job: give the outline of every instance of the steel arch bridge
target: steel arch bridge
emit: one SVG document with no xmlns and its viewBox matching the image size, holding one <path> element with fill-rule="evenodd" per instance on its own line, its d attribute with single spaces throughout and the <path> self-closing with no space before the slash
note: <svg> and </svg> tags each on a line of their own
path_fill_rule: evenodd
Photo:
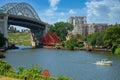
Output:
<svg viewBox="0 0 120 80">
<path fill-rule="evenodd" d="M 47 26 L 48 24 L 42 21 L 39 17 L 37 13 L 32 6 L 27 3 L 22 2 L 20 3 L 8 3 L 2 6 L 1 8 L 3 12 L 1 13 L 0 11 L 0 19 L 2 15 L 2 17 L 4 17 L 3 19 L 2 26 L 5 26 L 1 28 L 1 22 L 0 24 L 0 28 L 1 30 L 0 31 L 3 31 L 4 36 L 7 38 L 8 38 L 7 35 L 8 35 L 7 30 L 7 29 L 9 26 L 10 25 L 14 25 L 26 27 L 30 29 L 31 31 L 32 37 L 32 41 L 33 41 L 35 46 L 40 44 L 37 44 L 40 42 L 42 37 L 47 31 Z"/>
<path fill-rule="evenodd" d="M 14 15 L 18 15 L 19 17 L 19 15 L 22 16 L 23 16 L 35 19 L 40 20 L 39 16 L 38 15 L 32 6 L 27 3 L 22 2 L 20 3 L 8 3 L 2 6 L 1 8 L 5 10 L 5 12 L 9 14 L 10 16 L 10 14 Z"/>
</svg>

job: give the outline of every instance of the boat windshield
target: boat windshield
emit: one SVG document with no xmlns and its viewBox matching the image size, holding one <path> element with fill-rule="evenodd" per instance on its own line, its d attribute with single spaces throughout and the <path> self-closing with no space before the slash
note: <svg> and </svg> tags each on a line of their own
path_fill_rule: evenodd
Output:
<svg viewBox="0 0 120 80">
<path fill-rule="evenodd" d="M 108 61 L 108 59 L 102 59 L 99 61 Z"/>
</svg>

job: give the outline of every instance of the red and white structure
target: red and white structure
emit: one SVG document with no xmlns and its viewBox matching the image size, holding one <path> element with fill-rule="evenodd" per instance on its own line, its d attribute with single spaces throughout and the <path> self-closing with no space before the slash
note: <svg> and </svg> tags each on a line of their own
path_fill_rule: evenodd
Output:
<svg viewBox="0 0 120 80">
<path fill-rule="evenodd" d="M 62 43 L 61 39 L 58 37 L 56 33 L 47 33 L 46 35 L 42 37 L 42 44 L 46 46 L 50 46 L 61 45 Z"/>
</svg>

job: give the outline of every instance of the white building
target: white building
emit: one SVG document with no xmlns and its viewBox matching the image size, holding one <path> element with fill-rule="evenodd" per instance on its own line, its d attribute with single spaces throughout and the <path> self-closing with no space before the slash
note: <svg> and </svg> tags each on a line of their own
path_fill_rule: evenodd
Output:
<svg viewBox="0 0 120 80">
<path fill-rule="evenodd" d="M 86 27 L 87 25 L 86 16 L 77 16 L 73 17 L 70 17 L 68 22 L 72 24 L 74 27 L 73 31 L 72 32 L 73 35 L 80 34 L 83 36 L 86 36 Z"/>
<path fill-rule="evenodd" d="M 80 34 L 85 37 L 90 34 L 92 34 L 96 32 L 101 32 L 101 31 L 106 29 L 108 26 L 106 23 L 97 23 L 87 24 L 86 16 L 76 16 L 74 17 L 70 17 L 68 21 L 70 23 L 74 26 L 74 28 L 72 32 L 73 35 Z"/>
</svg>

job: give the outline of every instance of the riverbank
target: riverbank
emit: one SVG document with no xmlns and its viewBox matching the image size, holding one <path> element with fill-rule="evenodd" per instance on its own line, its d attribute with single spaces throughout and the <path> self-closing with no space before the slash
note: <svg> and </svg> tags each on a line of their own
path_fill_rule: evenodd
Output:
<svg viewBox="0 0 120 80">
<path fill-rule="evenodd" d="M 101 48 L 97 49 L 99 48 L 95 49 L 90 50 L 93 52 L 100 51 L 108 52 L 112 52 L 111 51 L 110 49 L 105 49 Z"/>
<path fill-rule="evenodd" d="M 5 55 L 0 53 L 0 59 L 3 58 L 5 58 Z"/>
<path fill-rule="evenodd" d="M 111 50 L 110 49 L 102 48 L 79 48 L 75 47 L 74 50 L 81 50 L 93 52 L 111 52 Z M 69 50 L 68 48 L 64 48 L 60 46 L 54 47 L 56 46 L 43 46 L 43 48 L 50 49 L 56 49 Z"/>
<path fill-rule="evenodd" d="M 22 80 L 24 79 L 19 79 L 6 77 L 2 76 L 0 76 L 0 80 Z"/>
<path fill-rule="evenodd" d="M 84 48 L 86 47 L 80 48 L 76 47 L 72 50 L 81 50 L 93 52 L 111 52 L 111 49 L 101 48 Z M 44 46 L 41 48 L 50 49 L 57 49 L 66 50 L 70 50 L 70 49 L 62 47 L 63 46 Z M 4 48 L 0 49 L 0 52 L 5 52 L 6 50 L 15 49 L 19 49 L 19 47 L 18 47 L 13 44 L 13 45 L 8 47 L 7 49 L 2 49 Z M 32 49 L 32 48 L 31 47 L 31 49 Z"/>
<path fill-rule="evenodd" d="M 4 48 L 0 48 L 0 59 L 3 58 L 5 58 L 5 55 L 2 53 L 6 51 L 6 49 Z"/>
<path fill-rule="evenodd" d="M 19 47 L 18 47 L 14 44 L 8 44 L 10 45 L 6 48 L 7 47 L 2 47 L 0 48 L 0 52 L 5 52 L 6 50 L 15 49 L 19 49 Z"/>
</svg>

